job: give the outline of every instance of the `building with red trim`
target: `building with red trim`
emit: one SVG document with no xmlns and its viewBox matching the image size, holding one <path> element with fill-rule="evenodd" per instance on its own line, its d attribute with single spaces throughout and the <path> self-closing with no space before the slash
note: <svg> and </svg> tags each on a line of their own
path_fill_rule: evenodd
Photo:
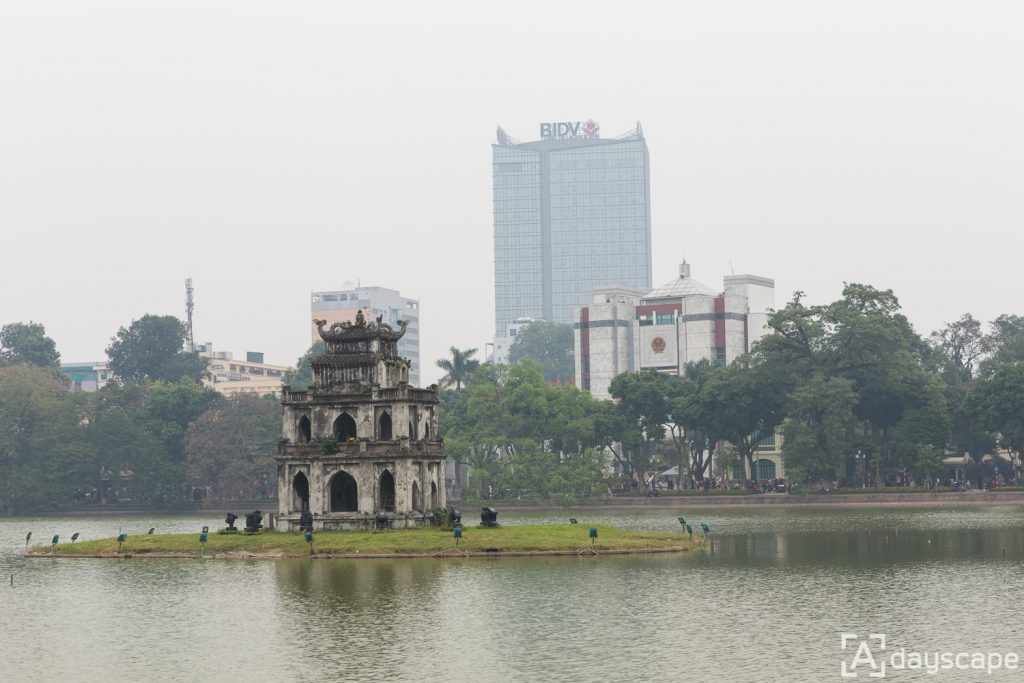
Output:
<svg viewBox="0 0 1024 683">
<path fill-rule="evenodd" d="M 608 388 L 613 378 L 620 373 L 651 369 L 668 374 L 679 374 L 687 363 L 705 359 L 728 363 L 749 350 L 752 344 L 764 334 L 769 310 L 774 306 L 774 283 L 773 279 L 752 275 L 730 275 L 725 277 L 723 290 L 717 291 L 690 277 L 690 266 L 684 261 L 680 266 L 679 277 L 654 290 L 641 290 L 612 287 L 595 289 L 591 304 L 574 307 L 576 385 L 598 398 L 610 398 Z"/>
</svg>

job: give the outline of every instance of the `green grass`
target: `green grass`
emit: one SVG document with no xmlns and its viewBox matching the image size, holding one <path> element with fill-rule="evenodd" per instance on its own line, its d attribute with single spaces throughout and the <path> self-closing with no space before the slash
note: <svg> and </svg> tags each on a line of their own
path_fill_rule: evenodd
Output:
<svg viewBox="0 0 1024 683">
<path fill-rule="evenodd" d="M 345 555 L 429 555 L 455 548 L 453 531 L 433 528 L 415 528 L 374 533 L 367 531 L 341 531 L 319 532 L 314 535 L 313 549 L 318 554 Z M 572 552 L 591 547 L 587 525 L 519 525 L 494 528 L 466 527 L 458 547 L 465 552 Z M 209 534 L 205 555 L 250 553 L 269 556 L 300 557 L 309 555 L 309 547 L 300 533 L 266 532 L 254 536 Z M 684 534 L 630 532 L 601 525 L 594 548 L 599 551 L 646 551 L 664 549 L 689 549 L 687 538 Z M 191 534 L 162 534 L 129 536 L 121 553 L 135 556 L 158 555 L 199 554 L 199 533 Z M 118 545 L 115 538 L 56 545 L 55 554 L 67 556 L 98 557 L 117 556 Z M 44 546 L 31 549 L 31 555 L 48 556 L 51 548 Z"/>
</svg>

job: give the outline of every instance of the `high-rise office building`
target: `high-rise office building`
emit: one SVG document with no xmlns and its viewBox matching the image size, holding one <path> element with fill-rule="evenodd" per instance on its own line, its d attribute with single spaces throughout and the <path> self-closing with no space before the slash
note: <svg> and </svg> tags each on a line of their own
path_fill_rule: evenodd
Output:
<svg viewBox="0 0 1024 683">
<path fill-rule="evenodd" d="M 569 324 L 573 322 L 573 307 L 590 302 L 594 290 L 601 287 L 651 288 L 651 241 L 649 157 L 641 126 L 618 138 L 602 138 L 597 123 L 590 121 L 540 124 L 540 140 L 520 143 L 498 128 L 497 144 L 492 145 L 494 221 L 496 348 L 516 318 L 534 318 Z"/>
<path fill-rule="evenodd" d="M 367 321 L 383 315 L 382 320 L 397 329 L 397 320 L 408 321 L 406 332 L 398 342 L 397 350 L 399 355 L 412 361 L 409 373 L 409 380 L 412 385 L 419 386 L 420 378 L 419 301 L 401 296 L 398 291 L 380 287 L 358 287 L 335 291 L 313 292 L 311 296 L 311 320 L 326 320 L 328 325 L 339 322 L 353 322 L 358 311 L 362 310 Z M 311 338 L 314 343 L 321 338 L 316 325 L 311 322 Z"/>
</svg>

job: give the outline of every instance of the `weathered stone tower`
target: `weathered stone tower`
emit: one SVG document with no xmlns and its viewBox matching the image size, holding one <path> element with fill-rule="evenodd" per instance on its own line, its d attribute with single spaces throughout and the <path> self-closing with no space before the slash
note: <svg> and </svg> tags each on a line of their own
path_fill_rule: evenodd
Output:
<svg viewBox="0 0 1024 683">
<path fill-rule="evenodd" d="M 283 436 L 278 449 L 278 528 L 298 531 L 303 513 L 311 513 L 313 529 L 357 529 L 369 526 L 380 511 L 385 511 L 393 527 L 407 527 L 423 523 L 434 509 L 445 507 L 443 444 L 437 435 L 437 386 L 424 389 L 408 386 L 410 361 L 397 356 L 397 342 L 405 332 L 406 324 L 399 321 L 399 332 L 380 320 L 367 322 L 360 310 L 354 323 L 337 323 L 325 330 L 325 321 L 315 321 L 328 350 L 312 361 L 313 384 L 307 391 L 293 391 L 287 386 L 282 388 Z"/>
</svg>

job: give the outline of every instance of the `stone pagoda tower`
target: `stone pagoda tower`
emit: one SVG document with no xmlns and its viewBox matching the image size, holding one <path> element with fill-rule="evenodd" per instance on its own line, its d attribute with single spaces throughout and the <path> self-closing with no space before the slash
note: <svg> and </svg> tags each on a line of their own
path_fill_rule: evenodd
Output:
<svg viewBox="0 0 1024 683">
<path fill-rule="evenodd" d="M 293 391 L 287 385 L 282 388 L 283 436 L 278 449 L 278 529 L 298 530 L 304 516 L 314 529 L 366 529 L 382 510 L 395 528 L 423 524 L 434 510 L 445 506 L 443 443 L 437 436 L 438 402 L 436 385 L 426 389 L 413 387 L 408 384 L 410 361 L 397 355 L 397 341 L 405 334 L 406 322 L 399 322 L 398 332 L 379 319 L 368 323 L 360 310 L 354 322 L 335 323 L 325 330 L 325 321 L 314 321 L 328 349 L 312 362 L 313 384 L 307 391 Z"/>
</svg>

